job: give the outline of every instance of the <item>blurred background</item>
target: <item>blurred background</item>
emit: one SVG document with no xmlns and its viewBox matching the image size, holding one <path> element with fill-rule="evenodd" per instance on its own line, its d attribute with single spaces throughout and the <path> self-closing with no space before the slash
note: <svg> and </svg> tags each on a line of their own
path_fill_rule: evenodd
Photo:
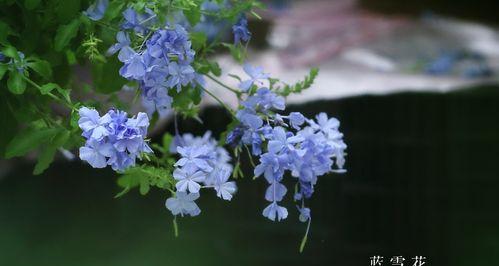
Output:
<svg viewBox="0 0 499 266">
<path fill-rule="evenodd" d="M 297 250 L 306 227 L 293 211 L 285 222 L 272 223 L 260 215 L 264 205 L 265 182 L 248 178 L 238 181 L 239 191 L 230 203 L 222 202 L 213 195 L 204 197 L 199 202 L 202 213 L 199 217 L 179 219 L 179 238 L 173 236 L 171 214 L 163 207 L 167 195 L 160 191 L 153 191 L 143 198 L 136 190 L 119 199 L 112 198 L 118 191 L 116 176 L 111 170 L 95 170 L 80 162 L 60 160 L 41 176 L 31 176 L 33 163 L 28 160 L 0 161 L 0 265 L 302 265 L 370 265 L 370 256 L 384 256 L 383 265 L 391 265 L 390 257 L 404 256 L 404 265 L 413 265 L 413 256 L 425 256 L 426 265 L 499 265 L 499 174 L 496 168 L 499 157 L 499 16 L 499 2 L 490 0 L 437 0 L 401 1 L 393 0 L 283 1 L 266 1 L 271 10 L 262 13 L 263 20 L 250 20 L 250 29 L 253 33 L 249 54 L 250 63 L 263 66 L 266 71 L 289 82 L 301 79 L 312 65 L 322 69 L 315 85 L 301 95 L 289 97 L 289 111 L 299 111 L 310 117 L 322 111 L 338 118 L 348 146 L 347 174 L 321 176 L 311 203 L 313 221 L 308 242 L 302 255 Z M 180 123 L 180 130 L 200 135 L 208 128 L 217 137 L 231 119 L 206 98 L 201 117 L 204 122 L 184 121 Z M 226 54 L 217 54 L 225 73 L 244 75 L 240 67 Z M 158 138 L 161 133 L 174 130 L 167 120 L 151 137 Z M 213 83 L 209 87 L 231 104 L 236 103 Z"/>
</svg>

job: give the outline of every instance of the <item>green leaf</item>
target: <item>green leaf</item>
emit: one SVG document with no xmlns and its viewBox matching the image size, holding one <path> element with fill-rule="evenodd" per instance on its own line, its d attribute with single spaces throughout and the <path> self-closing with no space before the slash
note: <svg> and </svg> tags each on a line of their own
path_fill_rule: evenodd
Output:
<svg viewBox="0 0 499 266">
<path fill-rule="evenodd" d="M 0 65 L 0 80 L 1 80 L 8 69 L 8 66 L 6 65 Z"/>
<path fill-rule="evenodd" d="M 40 93 L 43 95 L 45 95 L 51 92 L 52 90 L 57 89 L 61 89 L 58 84 L 52 83 L 48 83 L 40 87 Z"/>
<path fill-rule="evenodd" d="M 6 56 L 12 58 L 16 60 L 20 60 L 19 53 L 18 55 L 17 49 L 11 46 L 8 46 L 3 49 L 2 48 L 2 53 Z"/>
<path fill-rule="evenodd" d="M 7 86 L 9 90 L 10 91 L 14 94 L 23 94 L 26 88 L 26 83 L 24 79 L 23 80 L 23 75 L 17 71 L 11 71 L 9 75 L 9 78 L 7 82 Z"/>
<path fill-rule="evenodd" d="M 38 175 L 44 172 L 49 166 L 53 162 L 54 156 L 58 148 L 62 147 L 70 138 L 70 131 L 64 129 L 60 129 L 59 132 L 47 146 L 43 150 L 39 156 L 37 164 L 35 166 L 33 173 L 34 175 Z"/>
<path fill-rule="evenodd" d="M 194 27 L 200 21 L 201 15 L 201 11 L 199 7 L 191 7 L 191 8 L 183 10 L 183 12 L 185 16 L 189 22 L 192 27 Z"/>
<path fill-rule="evenodd" d="M 305 76 L 304 80 L 300 81 L 293 85 L 285 85 L 283 89 L 278 91 L 278 93 L 284 96 L 287 96 L 292 93 L 300 93 L 304 90 L 310 88 L 314 82 L 316 77 L 317 77 L 319 70 L 318 68 L 312 68 L 307 76 Z"/>
<path fill-rule="evenodd" d="M 32 128 L 28 128 L 22 132 L 14 137 L 8 144 L 6 149 L 5 156 L 7 159 L 18 156 L 23 156 L 28 152 L 35 149 L 43 143 L 47 142 L 54 137 L 57 133 L 59 129 L 53 128 L 46 128 L 38 129 Z"/>
<path fill-rule="evenodd" d="M 55 89 L 67 102 L 71 102 L 70 95 L 71 90 L 61 88 L 58 84 L 52 83 L 47 83 L 40 87 L 40 93 L 43 95 L 49 94 L 51 92 Z"/>
<path fill-rule="evenodd" d="M 244 47 L 239 44 L 240 45 L 235 45 L 227 43 L 222 43 L 222 45 L 228 48 L 232 56 L 237 62 L 242 63 L 244 60 L 245 54 L 243 50 Z"/>
<path fill-rule="evenodd" d="M 131 189 L 140 185 L 140 192 L 142 195 L 146 194 L 149 190 L 148 175 L 146 171 L 140 167 L 133 167 L 127 169 L 123 175 L 117 181 L 118 185 L 124 189 L 114 197 L 116 198 L 120 197 L 125 194 Z"/>
<path fill-rule="evenodd" d="M 54 41 L 54 49 L 59 52 L 63 50 L 76 35 L 77 35 L 80 24 L 80 20 L 77 18 L 72 20 L 69 24 L 60 26 L 57 31 Z"/>
<path fill-rule="evenodd" d="M 205 46 L 207 39 L 207 37 L 205 33 L 201 32 L 191 32 L 190 35 L 191 40 L 193 49 L 197 51 L 201 49 L 201 48 Z"/>
<path fill-rule="evenodd" d="M 222 71 L 220 67 L 217 62 L 210 62 L 210 69 L 213 74 L 218 77 L 221 76 Z"/>
<path fill-rule="evenodd" d="M 66 49 L 66 58 L 69 65 L 73 65 L 77 63 L 77 61 L 76 56 L 74 52 L 68 49 L 67 51 Z"/>
<path fill-rule="evenodd" d="M 148 177 L 141 177 L 139 181 L 140 185 L 139 190 L 141 195 L 146 195 L 149 191 L 150 190 L 149 181 Z"/>
<path fill-rule="evenodd" d="M 7 38 L 8 36 L 13 34 L 13 32 L 9 25 L 2 21 L 0 21 L 0 44 L 7 46 L 8 42 L 7 43 Z"/>
<path fill-rule="evenodd" d="M 163 148 L 167 151 L 169 151 L 170 146 L 172 141 L 173 141 L 173 136 L 171 134 L 167 133 L 166 132 L 163 136 L 162 141 Z"/>
<path fill-rule="evenodd" d="M 121 14 L 121 10 L 122 10 L 125 4 L 125 2 L 123 1 L 111 1 L 105 13 L 105 19 L 110 20 L 114 19 L 115 18 L 119 15 Z"/>
<path fill-rule="evenodd" d="M 188 117 L 195 117 L 198 113 L 198 109 L 197 105 L 201 102 L 201 89 L 198 87 L 188 87 L 184 87 L 179 93 L 175 90 L 170 90 L 170 94 L 173 98 L 172 106 L 179 112 Z"/>
<path fill-rule="evenodd" d="M 49 166 L 53 161 L 56 151 L 56 149 L 47 147 L 42 151 L 38 158 L 38 161 L 34 168 L 33 173 L 34 175 L 38 175 L 44 172 Z"/>
<path fill-rule="evenodd" d="M 52 71 L 50 63 L 44 60 L 40 60 L 38 59 L 33 62 L 28 63 L 27 65 L 37 73 L 45 79 L 49 80 L 50 78 L 51 80 L 52 72 Z"/>
<path fill-rule="evenodd" d="M 25 8 L 29 10 L 33 10 L 34 9 L 40 4 L 40 0 L 25 0 L 24 3 Z"/>
<path fill-rule="evenodd" d="M 127 80 L 119 77 L 110 78 L 109 75 L 114 73 L 118 73 L 122 65 L 122 63 L 118 61 L 117 57 L 112 57 L 105 63 L 96 63 L 92 65 L 92 76 L 96 92 L 108 94 L 118 91 L 127 83 Z"/>
</svg>

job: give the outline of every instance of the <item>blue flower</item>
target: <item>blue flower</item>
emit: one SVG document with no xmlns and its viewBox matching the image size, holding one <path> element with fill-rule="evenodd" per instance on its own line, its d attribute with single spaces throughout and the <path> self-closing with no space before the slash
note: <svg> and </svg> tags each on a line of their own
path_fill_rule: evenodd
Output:
<svg viewBox="0 0 499 266">
<path fill-rule="evenodd" d="M 231 158 L 226 150 L 222 147 L 218 146 L 218 142 L 213 138 L 211 136 L 211 132 L 207 131 L 202 137 L 194 137 L 192 134 L 176 135 L 171 145 L 170 150 L 173 153 L 177 153 L 179 148 L 183 148 L 185 152 L 185 148 L 196 149 L 202 146 L 202 151 L 205 155 L 201 158 L 206 161 L 211 168 L 206 167 L 204 172 L 209 172 L 216 168 L 220 168 L 233 169 L 229 162 Z M 205 180 L 206 185 L 211 185 L 207 178 L 206 182 Z"/>
<path fill-rule="evenodd" d="M 280 181 L 282 178 L 286 169 L 289 160 L 287 155 L 280 155 L 272 153 L 265 153 L 260 156 L 260 164 L 257 165 L 254 170 L 254 175 L 258 177 L 263 174 L 269 183 L 273 183 L 275 181 Z"/>
<path fill-rule="evenodd" d="M 177 64 L 176 62 L 172 62 L 168 65 L 169 75 L 166 85 L 171 88 L 177 88 L 177 91 L 180 91 L 182 87 L 187 85 L 193 81 L 195 72 L 193 68 L 189 65 L 183 64 Z"/>
<path fill-rule="evenodd" d="M 263 216 L 266 217 L 271 220 L 274 221 L 275 221 L 277 217 L 278 222 L 279 221 L 283 219 L 286 219 L 288 215 L 288 213 L 287 209 L 283 207 L 278 205 L 276 202 L 273 202 L 267 206 L 263 211 Z"/>
<path fill-rule="evenodd" d="M 243 68 L 245 72 L 250 78 L 250 79 L 242 81 L 239 85 L 239 87 L 243 92 L 247 92 L 251 87 L 254 83 L 258 83 L 259 85 L 263 85 L 263 81 L 268 79 L 269 78 L 269 74 L 265 73 L 263 73 L 263 68 L 261 67 L 252 67 L 249 63 L 245 63 L 243 67 Z"/>
<path fill-rule="evenodd" d="M 146 7 L 144 13 L 138 13 L 131 8 L 127 8 L 123 13 L 123 17 L 125 18 L 125 22 L 121 24 L 121 29 L 131 29 L 140 34 L 144 34 L 148 32 L 148 27 L 156 22 L 155 18 L 156 16 L 153 11 Z"/>
<path fill-rule="evenodd" d="M 242 103 L 245 108 L 265 113 L 269 110 L 273 109 L 280 110 L 285 110 L 285 101 L 283 97 L 278 95 L 271 91 L 267 88 L 261 88 L 257 90 L 256 94 L 249 97 Z"/>
<path fill-rule="evenodd" d="M 128 118 L 126 113 L 118 110 L 111 109 L 102 118 L 97 111 L 83 106 L 79 111 L 80 118 L 78 122 L 79 126 L 82 130 L 82 135 L 86 140 L 86 145 L 80 148 L 80 158 L 88 163 L 95 168 L 103 168 L 109 164 L 115 171 L 122 172 L 127 168 L 134 165 L 137 157 L 142 153 L 151 153 L 152 151 L 144 139 L 147 134 L 147 129 L 149 125 L 149 119 L 145 113 L 139 113 L 136 117 Z"/>
<path fill-rule="evenodd" d="M 90 5 L 88 9 L 85 11 L 83 13 L 92 20 L 97 21 L 103 18 L 109 3 L 108 0 L 98 0 L 91 5 Z"/>
<path fill-rule="evenodd" d="M 209 158 L 208 158 L 207 154 L 209 150 L 209 147 L 205 145 L 197 147 L 196 146 L 178 147 L 177 148 L 178 153 L 183 157 L 175 163 L 175 166 L 185 167 L 189 167 L 193 166 L 198 168 L 204 171 L 210 172 L 213 168 L 208 162 Z"/>
<path fill-rule="evenodd" d="M 297 207 L 300 214 L 299 215 L 299 219 L 301 222 L 305 222 L 311 219 L 311 210 L 309 208 L 305 207 L 300 208 L 298 205 Z"/>
<path fill-rule="evenodd" d="M 86 107 L 79 108 L 79 115 L 80 117 L 78 122 L 79 126 L 83 131 L 83 136 L 88 139 L 92 139 L 100 141 L 105 136 L 109 135 L 108 129 L 106 128 L 106 124 L 110 122 L 110 118 L 107 116 L 101 118 L 98 112 L 94 109 L 90 109 Z"/>
<path fill-rule="evenodd" d="M 250 128 L 255 130 L 259 128 L 263 125 L 263 121 L 257 114 L 254 110 L 250 109 L 241 109 L 243 110 L 239 110 L 236 114 L 236 118 L 244 125 Z"/>
<path fill-rule="evenodd" d="M 300 130 L 300 126 L 305 122 L 305 118 L 304 117 L 301 113 L 297 112 L 291 112 L 289 115 L 289 119 L 290 125 L 294 128 L 298 130 Z"/>
<path fill-rule="evenodd" d="M 190 26 L 194 26 L 193 31 L 198 32 L 202 32 L 206 34 L 208 41 L 213 41 L 225 27 L 227 25 L 227 21 L 219 18 L 215 15 L 221 10 L 221 6 L 215 1 L 208 1 L 203 2 L 201 6 L 201 10 L 204 11 L 201 17 L 199 23 Z M 210 14 L 206 14 L 207 11 Z"/>
<path fill-rule="evenodd" d="M 282 127 L 275 127 L 273 131 L 274 134 L 272 139 L 268 143 L 268 151 L 272 153 L 278 153 L 284 150 L 295 150 L 294 145 L 303 141 L 304 139 L 300 136 L 296 136 L 288 135 Z"/>
<path fill-rule="evenodd" d="M 112 55 L 126 47 L 129 47 L 131 43 L 130 39 L 127 33 L 122 31 L 119 31 L 116 35 L 116 37 L 117 43 L 113 45 L 107 50 L 106 54 L 108 55 Z"/>
<path fill-rule="evenodd" d="M 176 185 L 177 191 L 183 192 L 198 193 L 201 187 L 199 183 L 204 181 L 206 177 L 206 174 L 195 167 L 191 166 L 189 167 L 178 168 L 173 172 L 173 176 L 177 181 Z"/>
<path fill-rule="evenodd" d="M 106 157 L 110 157 L 114 156 L 115 152 L 114 147 L 109 143 L 101 143 L 95 140 L 91 140 L 86 143 L 84 147 L 80 147 L 79 152 L 80 159 L 86 161 L 94 168 L 103 168 L 107 166 L 107 161 Z"/>
<path fill-rule="evenodd" d="M 146 73 L 146 66 L 142 56 L 129 47 L 125 47 L 120 51 L 119 58 L 124 64 L 119 71 L 120 75 L 128 79 L 132 79 L 139 80 L 143 79 L 143 78 Z"/>
<path fill-rule="evenodd" d="M 25 54 L 19 51 L 16 53 L 18 54 L 18 58 L 11 58 L 7 64 L 12 66 L 17 69 L 17 70 L 19 73 L 23 73 L 27 66 L 27 60 L 25 60 Z M 5 59 L 5 55 L 3 53 L 2 56 L 2 60 Z"/>
<path fill-rule="evenodd" d="M 182 216 L 186 215 L 195 216 L 199 215 L 201 211 L 197 205 L 194 201 L 199 197 L 199 193 L 192 193 L 188 194 L 185 192 L 177 192 L 175 197 L 171 197 L 167 199 L 165 203 L 165 207 L 172 212 L 173 215 L 177 215 L 179 214 Z"/>
<path fill-rule="evenodd" d="M 287 191 L 286 187 L 282 184 L 278 182 L 274 182 L 270 184 L 266 191 L 265 195 L 265 199 L 270 202 L 282 201 L 283 198 L 287 192 Z"/>
<path fill-rule="evenodd" d="M 327 114 L 322 112 L 323 113 L 319 113 L 316 117 L 317 122 L 313 121 L 314 120 L 309 120 L 309 122 L 311 126 L 314 130 L 318 130 L 323 132 L 327 134 L 333 131 L 337 131 L 339 127 L 340 123 L 338 119 L 334 118 L 328 118 Z"/>
<path fill-rule="evenodd" d="M 116 37 L 118 42 L 108 49 L 108 54 L 113 54 L 119 50 L 118 59 L 124 63 L 119 72 L 121 76 L 130 80 L 137 80 L 142 93 L 142 101 L 147 113 L 151 115 L 156 111 L 161 115 L 166 115 L 171 108 L 172 98 L 168 93 L 170 89 L 175 89 L 178 93 L 185 86 L 190 84 L 204 86 L 204 80 L 202 76 L 196 73 L 192 65 L 195 53 L 192 48 L 188 33 L 182 26 L 177 24 L 171 27 L 156 30 L 149 39 L 145 42 L 145 49 L 138 51 L 133 50 L 130 46 L 130 40 L 125 32 L 119 32 Z M 132 27 L 138 19 L 136 12 L 129 8 L 125 13 L 128 22 L 124 24 L 124 28 Z"/>
<path fill-rule="evenodd" d="M 232 199 L 232 195 L 236 192 L 237 188 L 237 187 L 234 181 L 228 181 L 232 171 L 230 169 L 226 168 L 217 168 L 214 172 L 214 189 L 216 190 L 217 194 L 218 197 L 229 201 Z"/>
<path fill-rule="evenodd" d="M 251 37 L 251 33 L 248 29 L 247 27 L 248 22 L 245 16 L 242 14 L 235 25 L 233 25 L 232 29 L 234 36 L 234 44 L 238 44 L 242 41 L 244 42 L 248 42 Z"/>
<path fill-rule="evenodd" d="M 146 43 L 147 52 L 151 57 L 164 59 L 168 63 L 172 57 L 176 57 L 180 63 L 189 64 L 191 63 L 194 57 L 195 52 L 191 49 L 191 44 L 188 33 L 182 26 L 177 24 L 170 28 L 157 30 Z"/>
</svg>

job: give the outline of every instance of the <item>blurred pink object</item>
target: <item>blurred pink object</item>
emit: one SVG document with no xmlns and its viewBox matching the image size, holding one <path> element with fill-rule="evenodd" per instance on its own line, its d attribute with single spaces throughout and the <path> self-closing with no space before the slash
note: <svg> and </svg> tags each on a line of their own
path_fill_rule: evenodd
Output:
<svg viewBox="0 0 499 266">
<path fill-rule="evenodd" d="M 345 49 L 360 45 L 382 37 L 405 25 L 409 24 L 410 20 L 400 17 L 389 17 L 369 12 L 361 9 L 354 0 L 327 1 L 325 0 L 295 1 L 289 12 L 264 16 L 274 21 L 274 29 L 269 41 L 275 48 L 281 48 L 278 55 L 285 65 L 294 66 L 316 65 L 332 58 L 340 53 Z"/>
</svg>

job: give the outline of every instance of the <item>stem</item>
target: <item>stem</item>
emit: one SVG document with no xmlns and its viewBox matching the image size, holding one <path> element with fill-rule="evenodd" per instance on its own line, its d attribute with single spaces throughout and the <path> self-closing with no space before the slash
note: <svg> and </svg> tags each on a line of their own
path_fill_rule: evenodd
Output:
<svg viewBox="0 0 499 266">
<path fill-rule="evenodd" d="M 178 226 L 176 220 L 176 216 L 174 216 L 173 222 L 174 236 L 177 237 L 178 237 Z"/>
<path fill-rule="evenodd" d="M 234 93 L 239 97 L 241 94 L 241 92 L 228 86 L 217 79 L 208 74 L 204 75 L 207 76 L 207 77 L 215 82 L 221 86 L 229 90 Z"/>
<path fill-rule="evenodd" d="M 61 103 L 65 105 L 72 110 L 75 110 L 75 107 L 70 103 L 58 97 L 50 92 L 47 92 L 46 95 L 47 95 L 56 101 Z M 27 77 L 23 75 L 21 75 L 23 79 L 33 86 L 41 92 L 42 88 L 36 83 Z"/>
<path fill-rule="evenodd" d="M 299 252 L 302 253 L 307 241 L 308 237 L 309 229 L 310 229 L 311 219 L 309 219 L 306 231 L 304 236 L 302 240 L 299 248 Z"/>
<path fill-rule="evenodd" d="M 249 158 L 250 162 L 253 167 L 255 167 L 255 165 L 252 158 L 252 155 L 247 145 L 244 145 L 245 149 L 246 147 L 247 154 Z"/>
<path fill-rule="evenodd" d="M 110 24 L 100 21 L 93 21 L 96 23 L 111 30 L 118 32 L 121 30 L 117 28 Z"/>
<path fill-rule="evenodd" d="M 227 105 L 211 92 L 206 89 L 202 87 L 201 87 L 203 91 L 204 91 L 208 94 L 213 98 L 222 106 L 235 118 L 235 116 L 232 109 L 230 109 Z"/>
</svg>

